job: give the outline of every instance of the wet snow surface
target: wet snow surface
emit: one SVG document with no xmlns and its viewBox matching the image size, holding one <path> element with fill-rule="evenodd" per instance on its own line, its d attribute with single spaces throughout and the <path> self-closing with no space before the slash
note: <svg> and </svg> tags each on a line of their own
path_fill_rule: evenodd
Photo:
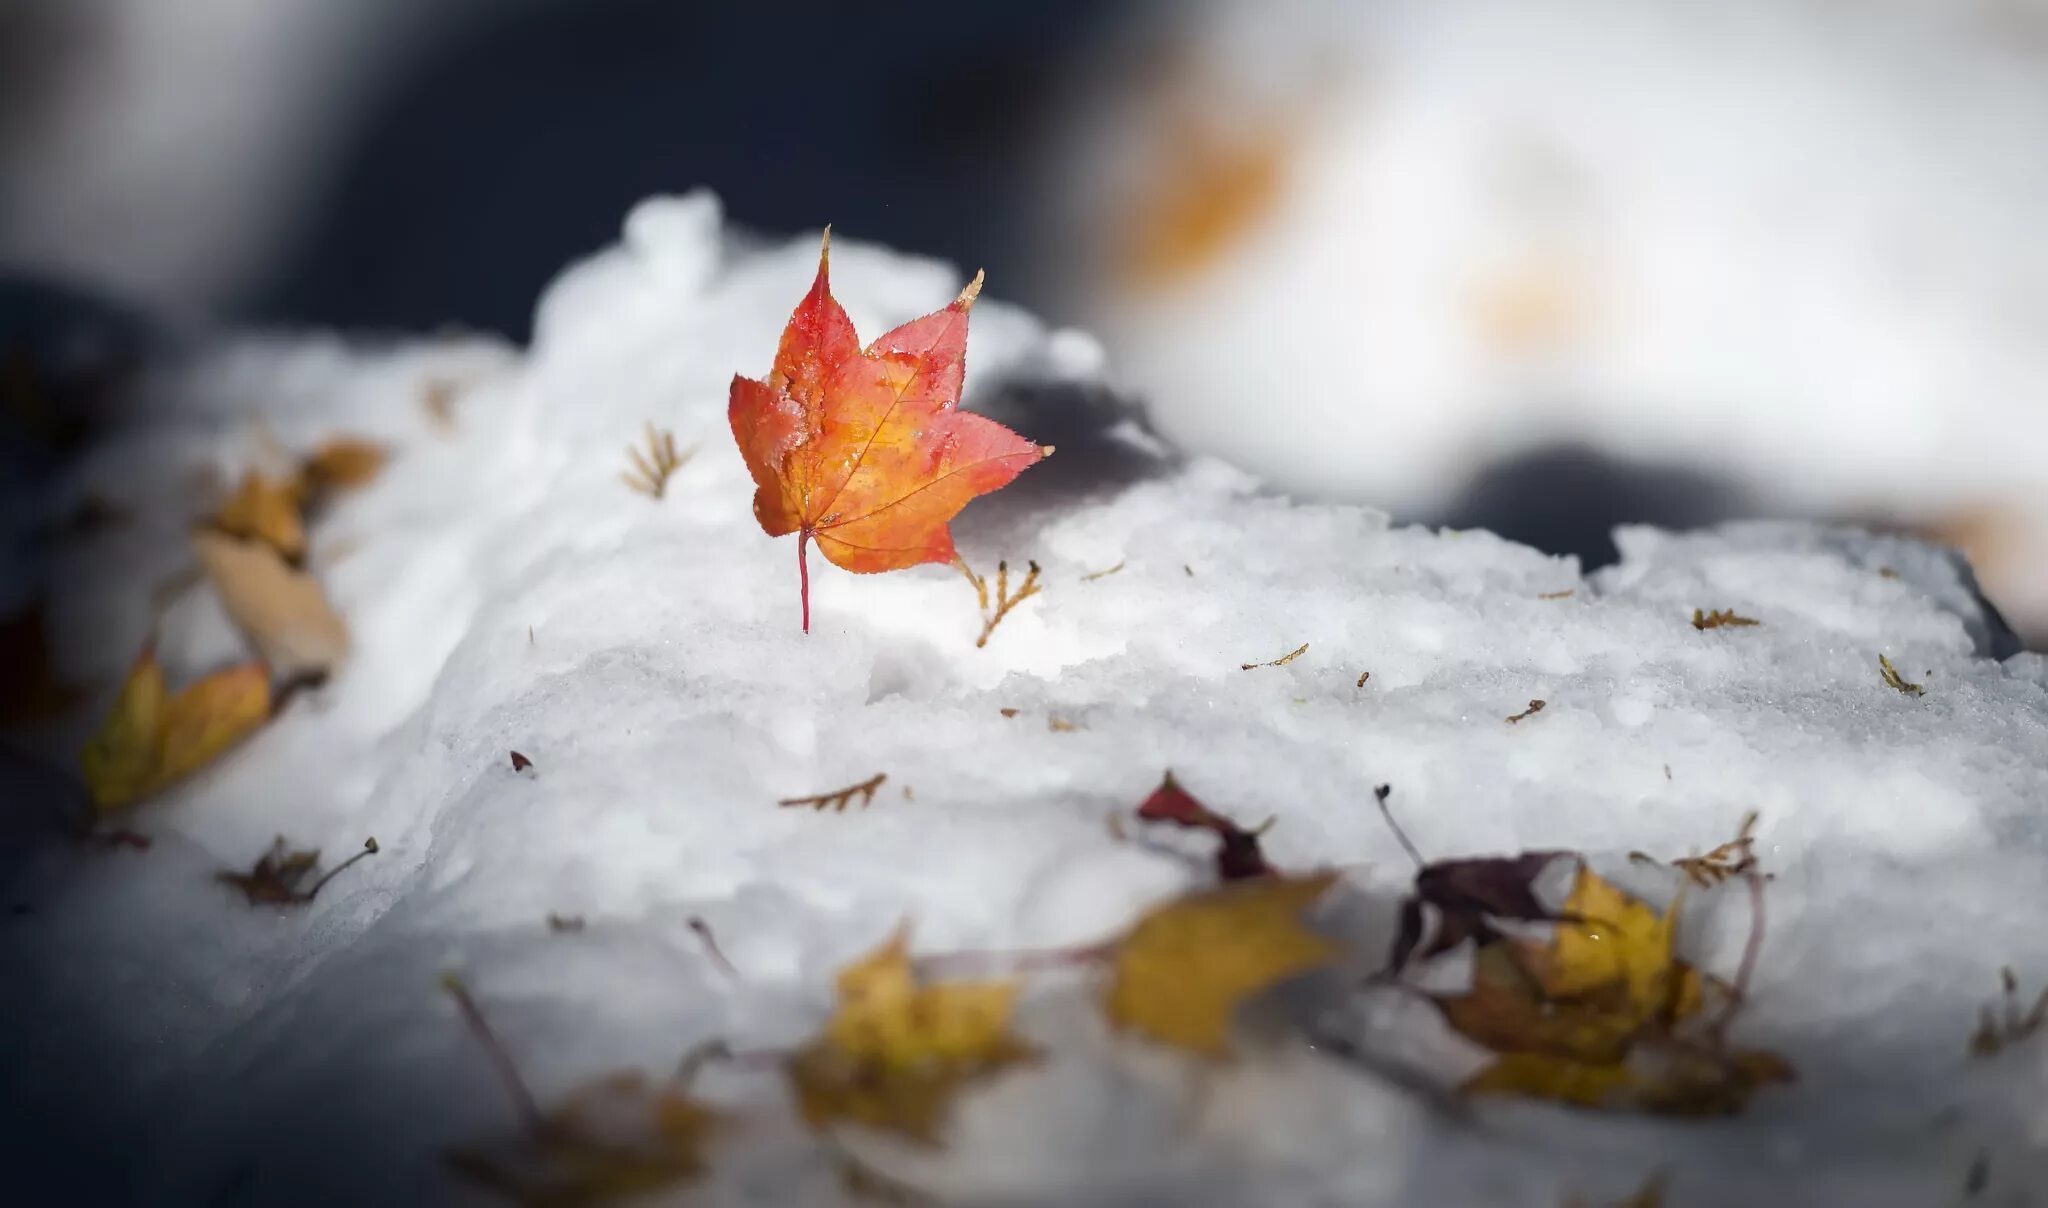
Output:
<svg viewBox="0 0 2048 1208">
<path fill-rule="evenodd" d="M 308 338 L 230 342 L 163 380 L 159 419 L 102 451 L 74 485 L 134 503 L 144 521 L 80 549 L 65 570 L 59 657 L 111 682 L 144 636 L 149 585 L 178 567 L 193 468 L 240 472 L 268 436 L 294 448 L 343 431 L 393 442 L 396 460 L 314 530 L 314 564 L 353 631 L 354 661 L 223 763 L 134 815 L 152 851 L 48 851 L 23 869 L 2 943 L 13 1014 L 0 1041 L 33 1172 L 54 1161 L 83 1189 L 149 1203 L 400 1203 L 459 1196 L 436 1152 L 514 1127 L 485 1059 L 436 985 L 444 969 L 466 977 L 544 1101 L 618 1067 L 660 1071 L 709 1036 L 752 1050 L 802 1039 L 828 1009 L 832 971 L 909 918 L 918 950 L 1037 948 L 1103 939 L 1145 905 L 1207 876 L 1200 860 L 1110 834 L 1170 766 L 1204 801 L 1249 822 L 1276 816 L 1265 850 L 1281 868 L 1346 867 L 1328 922 L 1377 956 L 1412 868 L 1370 804 L 1383 781 L 1417 844 L 1434 858 L 1566 846 L 1622 869 L 1627 851 L 1702 852 L 1760 809 L 1767 929 L 1739 1043 L 1781 1051 L 1801 1074 L 1733 1120 L 1669 1122 L 1491 1101 L 1462 1121 L 1388 1080 L 1283 1037 L 1216 1069 L 1106 1034 L 1084 975 L 1038 980 L 1019 1024 L 1049 1055 L 967 1099 L 940 1153 L 855 1135 L 840 1143 L 885 1175 L 959 1202 L 1556 1206 L 1569 1193 L 1614 1200 L 1665 1167 L 1675 1203 L 1947 1204 L 1983 1161 L 1993 1204 L 2048 1181 L 2048 1042 L 1972 1062 L 1965 1043 L 2006 962 L 2030 990 L 2046 977 L 2048 674 L 2039 655 L 1987 658 L 1997 635 L 1949 556 L 1905 541 L 1765 524 L 1684 536 L 1625 529 L 1620 564 L 1582 580 L 1575 564 L 1479 533 L 1392 529 L 1368 509 L 1290 504 L 1215 461 L 1181 461 L 1114 419 L 1091 342 L 988 302 L 975 309 L 967 400 L 1061 452 L 964 514 L 955 531 L 975 567 L 1036 559 L 1046 582 L 979 650 L 973 590 L 945 567 L 858 578 L 814 562 L 814 633 L 798 633 L 794 542 L 763 537 L 723 412 L 731 375 L 760 373 L 815 264 L 812 240 L 753 251 L 722 232 L 715 202 L 697 195 L 641 206 L 619 246 L 569 271 L 545 298 L 531 354 L 452 340 L 370 348 Z M 702 1087 L 747 1123 L 715 1145 L 697 1203 L 835 1203 L 845 1198 L 833 1149 L 796 1123 L 776 1077 L 725 1070 Z M 834 259 L 834 285 L 865 335 L 943 304 L 962 280 L 950 268 L 848 243 Z M 248 863 L 279 832 L 339 859 L 373 834 L 383 847 L 300 910 L 250 909 L 209 874 Z M 1448 1082 L 1474 1064 L 1425 1007 L 1382 995 L 1314 1022 Z M 1709 970 L 1732 973 L 1751 923 L 1740 887 L 1689 897 L 1684 951 Z M 234 658 L 236 638 L 201 591 L 168 610 L 161 645 L 175 678 Z M 659 502 L 626 491 L 617 474 L 646 419 L 697 449 Z M 880 773 L 888 778 L 870 808 L 820 814 L 775 804 Z M 1691 609 L 1735 608 L 1761 626 L 1698 632 Z M 740 975 L 722 973 L 688 924 L 705 919 Z M 1881 682 L 1880 652 L 1927 691 L 1911 698 Z M 81 1170 L 60 1143 L 84 1135 L 107 1156 Z M 421 396 L 453 387 L 452 425 L 436 424 Z M 586 918 L 583 932 L 551 933 L 549 912 Z"/>
</svg>

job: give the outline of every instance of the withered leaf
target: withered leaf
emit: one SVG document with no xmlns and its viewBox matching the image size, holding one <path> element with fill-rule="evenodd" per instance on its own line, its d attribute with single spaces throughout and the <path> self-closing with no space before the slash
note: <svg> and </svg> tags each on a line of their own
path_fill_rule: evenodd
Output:
<svg viewBox="0 0 2048 1208">
<path fill-rule="evenodd" d="M 845 1121 L 887 1130 L 924 1144 L 937 1145 L 953 1101 L 963 1091 L 1007 1067 L 1034 1058 L 1035 1050 L 1012 1034 L 1009 1027 L 1020 985 L 1010 980 L 926 983 L 917 976 L 908 953 L 907 929 L 901 927 L 879 949 L 841 970 L 837 980 L 837 1007 L 819 1036 L 792 1054 L 784 1066 L 804 1119 L 817 1130 Z"/>
<path fill-rule="evenodd" d="M 1260 836 L 1267 827 L 1245 830 L 1229 819 L 1208 809 L 1184 790 L 1168 770 L 1159 787 L 1138 807 L 1137 816 L 1142 821 L 1172 823 L 1185 828 L 1207 830 L 1215 834 L 1219 841 L 1215 862 L 1219 878 L 1227 881 L 1270 875 L 1275 872 L 1266 862 L 1260 847 Z"/>
<path fill-rule="evenodd" d="M 1706 630 L 1725 627 L 1748 627 L 1762 624 L 1758 620 L 1737 614 L 1731 609 L 1723 609 L 1707 612 L 1694 608 L 1691 623 L 1696 630 Z"/>
<path fill-rule="evenodd" d="M 886 773 L 879 772 L 866 780 L 835 790 L 813 795 L 781 799 L 777 802 L 778 806 L 785 808 L 809 807 L 820 813 L 828 808 L 841 813 L 858 797 L 863 809 L 870 805 L 877 791 L 886 780 Z"/>
<path fill-rule="evenodd" d="M 1206 1057 L 1219 1058 L 1229 1055 L 1231 1028 L 1242 1003 L 1288 978 L 1326 964 L 1338 956 L 1338 947 L 1303 924 L 1303 914 L 1339 877 L 1334 871 L 1298 877 L 1272 876 L 1233 882 L 1171 900 L 1147 912 L 1112 948 L 1112 977 L 1104 1002 L 1112 1024 L 1154 1041 Z"/>
<path fill-rule="evenodd" d="M 267 721 L 272 705 L 268 671 L 258 662 L 210 673 L 171 696 L 152 646 L 145 646 L 132 668 L 110 713 L 80 754 L 80 765 L 93 803 L 101 812 L 124 806 L 163 789 L 211 762 Z"/>
<path fill-rule="evenodd" d="M 348 631 L 311 574 L 288 564 L 270 545 L 201 529 L 192 535 L 192 545 L 226 612 L 279 678 L 332 674 L 348 651 Z"/>
<path fill-rule="evenodd" d="M 301 476 L 312 491 L 352 489 L 374 480 L 381 471 L 388 456 L 383 446 L 360 438 L 341 436 L 324 441 L 301 463 Z"/>
<path fill-rule="evenodd" d="M 215 873 L 215 879 L 240 891 L 251 905 L 302 905 L 310 902 L 327 883 L 347 868 L 380 850 L 374 837 L 367 839 L 362 850 L 321 876 L 309 886 L 302 888 L 318 864 L 318 849 L 294 849 L 279 835 L 248 873 L 225 871 Z"/>
<path fill-rule="evenodd" d="M 1886 684 L 1905 695 L 1918 696 L 1923 695 L 1925 690 L 1923 685 L 1907 681 L 1901 675 L 1885 654 L 1879 653 L 1879 662 L 1882 678 Z"/>
<path fill-rule="evenodd" d="M 306 550 L 306 538 L 301 511 L 304 501 L 304 487 L 296 480 L 278 480 L 252 470 L 245 475 L 237 489 L 210 518 L 211 527 L 226 536 L 264 542 L 289 564 L 302 564 Z"/>
</svg>

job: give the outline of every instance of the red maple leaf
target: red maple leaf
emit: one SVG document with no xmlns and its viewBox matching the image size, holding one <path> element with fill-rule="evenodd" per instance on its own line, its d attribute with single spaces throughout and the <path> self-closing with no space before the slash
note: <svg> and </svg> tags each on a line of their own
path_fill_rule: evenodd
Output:
<svg viewBox="0 0 2048 1208">
<path fill-rule="evenodd" d="M 756 485 L 754 514 L 770 537 L 797 533 L 804 631 L 809 621 L 806 545 L 814 539 L 829 562 L 851 572 L 874 573 L 957 559 L 947 524 L 972 498 L 1004 486 L 1025 468 L 1051 453 L 987 418 L 955 410 L 962 385 L 969 311 L 983 284 L 979 273 L 949 306 L 896 328 L 863 349 L 846 313 L 829 292 L 829 227 L 815 281 L 792 315 L 765 380 L 734 376 L 728 420 Z"/>
</svg>

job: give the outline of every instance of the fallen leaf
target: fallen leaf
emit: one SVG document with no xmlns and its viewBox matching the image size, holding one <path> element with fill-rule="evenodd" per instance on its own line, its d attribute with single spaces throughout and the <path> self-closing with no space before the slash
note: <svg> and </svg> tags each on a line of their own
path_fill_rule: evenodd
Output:
<svg viewBox="0 0 2048 1208">
<path fill-rule="evenodd" d="M 804 630 L 809 619 L 806 547 L 814 539 L 829 562 L 855 573 L 874 573 L 957 559 L 947 524 L 972 498 L 1003 486 L 1050 452 L 982 416 L 956 411 L 963 375 L 969 311 L 982 286 L 979 273 L 951 305 L 885 333 L 863 350 L 848 316 L 829 292 L 829 228 L 814 283 L 789 319 L 769 375 L 761 381 L 736 375 L 730 387 L 729 422 L 756 485 L 754 514 L 768 536 L 797 533 Z"/>
<path fill-rule="evenodd" d="M 1879 662 L 1882 678 L 1885 683 L 1903 694 L 1915 696 L 1923 695 L 1925 690 L 1923 685 L 1905 681 L 1886 655 L 1880 653 Z"/>
<path fill-rule="evenodd" d="M 571 1208 L 628 1202 L 701 1177 L 707 1170 L 704 1147 L 725 1125 L 724 1116 L 689 1095 L 688 1083 L 697 1063 L 686 1060 L 675 1077 L 657 1083 L 636 1070 L 605 1076 L 574 1091 L 553 1112 L 542 1112 L 505 1050 L 460 982 L 449 976 L 443 984 L 456 999 L 466 1023 L 485 1048 L 520 1117 L 520 1130 L 490 1147 L 456 1147 L 443 1154 L 449 1166 L 464 1177 L 517 1203 L 535 1208 Z"/>
<path fill-rule="evenodd" d="M 784 1067 L 804 1118 L 816 1130 L 844 1120 L 886 1130 L 926 1144 L 938 1145 L 946 1117 L 957 1094 L 1005 1067 L 1034 1058 L 1036 1051 L 1009 1032 L 1019 985 L 1011 980 L 927 983 L 919 980 L 908 954 L 907 928 L 900 928 L 879 949 L 843 969 L 837 977 L 837 1007 L 818 1037 L 792 1054 Z"/>
<path fill-rule="evenodd" d="M 1274 667 L 1285 666 L 1301 656 L 1308 650 L 1310 643 L 1305 642 L 1299 647 L 1284 655 L 1270 661 L 1261 663 L 1241 663 L 1241 670 L 1249 670 L 1267 667 Z"/>
<path fill-rule="evenodd" d="M 201 529 L 191 535 L 195 553 L 218 594 L 225 611 L 281 680 L 326 676 L 338 668 L 348 651 L 348 629 L 327 601 L 317 581 L 306 571 L 289 565 L 269 544 Z"/>
<path fill-rule="evenodd" d="M 242 664 L 203 677 L 172 696 L 151 644 L 137 657 L 111 711 L 79 756 L 92 803 L 102 812 L 132 803 L 166 787 L 204 766 L 264 723 L 271 713 L 269 673 L 261 663 Z"/>
<path fill-rule="evenodd" d="M 314 491 L 350 489 L 362 486 L 375 479 L 385 464 L 387 453 L 383 446 L 363 439 L 343 436 L 329 439 L 314 450 L 301 464 L 301 476 Z"/>
<path fill-rule="evenodd" d="M 1547 707 L 1547 701 L 1540 699 L 1531 699 L 1526 709 L 1518 713 L 1506 717 L 1506 721 L 1511 724 L 1518 723 L 1540 712 Z"/>
<path fill-rule="evenodd" d="M 301 887 L 317 867 L 319 855 L 318 849 L 292 849 L 281 835 L 247 873 L 224 871 L 215 874 L 215 879 L 242 892 L 250 905 L 302 905 L 310 902 L 327 883 L 347 868 L 380 850 L 375 838 L 367 839 L 362 849 L 305 888 Z"/>
<path fill-rule="evenodd" d="M 1760 862 L 1754 851 L 1754 829 L 1760 818 L 1758 811 L 1750 810 L 1743 816 L 1735 839 L 1718 845 L 1703 856 L 1677 858 L 1668 862 L 1683 873 L 1689 882 L 1702 888 L 1713 888 L 1736 876 L 1754 872 Z M 1631 862 L 1656 864 L 1660 862 L 1645 853 L 1633 850 L 1629 855 Z M 1773 874 L 1761 874 L 1766 881 L 1772 879 Z M 1665 765 L 1665 776 L 1670 780 L 1670 769 Z"/>
<path fill-rule="evenodd" d="M 529 758 L 518 751 L 514 750 L 510 752 L 510 762 L 514 772 L 522 772 L 532 768 L 533 764 Z"/>
<path fill-rule="evenodd" d="M 1724 609 L 1707 612 L 1694 608 L 1691 623 L 1696 630 L 1705 630 L 1724 627 L 1747 627 L 1762 624 L 1758 620 L 1737 614 L 1731 609 Z"/>
<path fill-rule="evenodd" d="M 306 537 L 301 512 L 304 496 L 303 487 L 295 480 L 275 480 L 252 470 L 245 475 L 239 487 L 209 519 L 212 528 L 231 537 L 260 541 L 274 550 L 286 561 L 295 565 L 303 561 L 306 550 Z"/>
<path fill-rule="evenodd" d="M 1429 959 L 1469 941 L 1484 943 L 1500 938 L 1495 919 L 1531 922 L 1556 921 L 1559 915 L 1534 896 L 1533 881 L 1556 860 L 1577 857 L 1564 850 L 1536 850 L 1503 857 L 1474 857 L 1432 862 L 1425 859 L 1395 821 L 1388 803 L 1392 790 L 1390 784 L 1375 787 L 1374 796 L 1386 824 L 1419 868 L 1412 891 L 1403 902 L 1387 969 L 1398 974 L 1414 959 Z M 1436 912 L 1438 925 L 1424 946 L 1426 909 Z"/>
<path fill-rule="evenodd" d="M 1973 1056 L 1986 1057 L 1995 1055 L 2007 1047 L 2028 1040 L 2048 1025 L 2048 988 L 2044 988 L 2028 1010 L 2022 1011 L 2019 1000 L 2017 976 L 2009 966 L 2001 970 L 2002 1012 L 1995 1012 L 1991 1006 L 1982 1007 L 1978 1029 L 1971 1038 L 1969 1049 Z"/>
<path fill-rule="evenodd" d="M 1259 842 L 1266 825 L 1247 831 L 1226 817 L 1209 810 L 1184 790 L 1168 770 L 1159 786 L 1137 809 L 1139 820 L 1170 822 L 1186 828 L 1209 830 L 1219 838 L 1215 861 L 1219 878 L 1228 881 L 1275 874 L 1265 860 Z"/>
<path fill-rule="evenodd" d="M 1168 901 L 1146 913 L 1112 948 L 1112 976 L 1105 1000 L 1108 1017 L 1117 1026 L 1164 1044 L 1207 1057 L 1226 1057 L 1235 1014 L 1246 1000 L 1283 980 L 1329 963 L 1339 952 L 1337 946 L 1305 926 L 1301 916 L 1339 877 L 1334 871 L 1299 877 L 1272 876 L 1228 883 Z"/>
<path fill-rule="evenodd" d="M 1723 1053 L 1709 1046 L 1666 1042 L 1636 1044 L 1624 1061 L 1603 1064 L 1587 1063 L 1542 1053 L 1506 1053 L 1461 1085 L 1461 1093 L 1541 1098 L 1586 1108 L 1681 1116 L 1719 1116 L 1739 1113 L 1762 1087 L 1796 1080 L 1792 1066 L 1779 1055 L 1760 1050 Z"/>
</svg>

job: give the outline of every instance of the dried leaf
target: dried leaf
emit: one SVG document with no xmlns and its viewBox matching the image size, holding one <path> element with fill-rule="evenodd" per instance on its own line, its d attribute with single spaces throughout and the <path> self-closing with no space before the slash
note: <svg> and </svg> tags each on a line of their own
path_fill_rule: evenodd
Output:
<svg viewBox="0 0 2048 1208">
<path fill-rule="evenodd" d="M 532 768 L 533 764 L 529 758 L 516 750 L 511 750 L 510 755 L 510 762 L 514 772 L 522 772 Z"/>
<path fill-rule="evenodd" d="M 1308 650 L 1310 643 L 1305 642 L 1301 646 L 1286 654 L 1268 662 L 1260 663 L 1241 663 L 1241 670 L 1249 670 L 1266 667 L 1277 667 L 1286 665 L 1298 658 Z"/>
<path fill-rule="evenodd" d="M 2023 1012 L 2020 1006 L 2017 977 L 2009 966 L 2001 970 L 2002 1010 L 1997 1012 L 1989 1005 L 1982 1009 L 1978 1028 L 1971 1038 L 1970 1051 L 1973 1056 L 1986 1057 L 1995 1055 L 2007 1047 L 2027 1040 L 2048 1026 L 2048 988 L 2044 988 L 2031 1006 Z"/>
<path fill-rule="evenodd" d="M 658 501 L 664 497 L 666 483 L 671 475 L 694 455 L 694 448 L 678 453 L 672 431 L 665 429 L 658 430 L 649 422 L 645 427 L 647 450 L 644 454 L 638 447 L 628 447 L 630 469 L 621 475 L 628 488 Z"/>
<path fill-rule="evenodd" d="M 1705 630 L 1724 627 L 1746 627 L 1759 625 L 1761 622 L 1756 619 L 1736 614 L 1731 608 L 1705 612 L 1697 608 L 1693 610 L 1691 624 L 1697 630 Z"/>
<path fill-rule="evenodd" d="M 341 436 L 324 441 L 301 465 L 301 476 L 313 491 L 353 489 L 373 481 L 381 471 L 388 456 L 384 446 L 358 438 Z"/>
<path fill-rule="evenodd" d="M 835 790 L 814 795 L 782 799 L 777 802 L 778 806 L 786 808 L 809 807 L 822 813 L 827 807 L 842 813 L 857 795 L 864 810 L 870 805 L 877 791 L 886 780 L 886 774 L 879 772 L 866 780 Z"/>
<path fill-rule="evenodd" d="M 1886 655 L 1879 653 L 1879 664 L 1884 683 L 1903 694 L 1915 696 L 1923 695 L 1925 690 L 1923 685 L 1905 681 Z"/>
<path fill-rule="evenodd" d="M 955 564 L 976 590 L 980 609 L 984 619 L 984 626 L 976 642 L 976 648 L 984 648 L 998 624 L 1023 600 L 1039 593 L 1040 568 L 1035 561 L 1028 563 L 1028 572 L 1014 595 L 1009 591 L 1006 562 L 999 560 L 993 609 L 986 579 L 972 571 L 963 559 L 956 559 Z"/>
<path fill-rule="evenodd" d="M 374 837 L 367 839 L 362 849 L 305 888 L 301 888 L 318 864 L 318 849 L 292 849 L 280 835 L 247 873 L 224 871 L 215 874 L 215 879 L 242 892 L 250 905 L 302 905 L 310 902 L 327 883 L 347 868 L 380 850 Z"/>
<path fill-rule="evenodd" d="M 1031 1059 L 1036 1051 L 1009 1032 L 1019 985 L 1013 981 L 922 983 L 908 956 L 907 929 L 901 928 L 880 948 L 842 970 L 837 981 L 838 1005 L 819 1036 L 790 1056 L 785 1068 L 806 1122 L 820 1130 L 843 1120 L 888 1130 L 926 1144 L 938 1144 L 952 1102 L 964 1090 L 1008 1066 Z"/>
<path fill-rule="evenodd" d="M 211 519 L 211 527 L 227 536 L 259 541 L 267 545 L 286 561 L 295 565 L 303 561 L 306 550 L 306 537 L 301 514 L 305 490 L 297 480 L 273 480 L 253 470 L 245 475 L 237 491 L 225 501 Z"/>
<path fill-rule="evenodd" d="M 192 536 L 193 548 L 228 614 L 280 680 L 331 675 L 348 653 L 347 627 L 329 605 L 316 580 L 306 571 L 289 566 L 274 548 L 264 543 L 199 529 Z"/>
<path fill-rule="evenodd" d="M 1146 913 L 1114 947 L 1111 957 L 1113 972 L 1106 998 L 1107 1015 L 1115 1025 L 1161 1043 L 1208 1057 L 1227 1056 L 1233 1020 L 1242 1003 L 1285 979 L 1329 963 L 1339 953 L 1335 944 L 1305 927 L 1301 916 L 1339 877 L 1332 871 L 1300 877 L 1276 876 L 1233 882 L 1172 900 Z"/>
<path fill-rule="evenodd" d="M 1518 723 L 1540 712 L 1547 707 L 1547 701 L 1540 699 L 1531 699 L 1526 709 L 1518 713 L 1506 717 L 1506 721 L 1511 724 Z"/>
<path fill-rule="evenodd" d="M 271 713 L 269 674 L 261 663 L 244 664 L 204 676 L 172 697 L 152 646 L 146 646 L 135 662 L 110 713 L 81 753 L 81 766 L 92 801 L 101 812 L 127 805 L 162 789 L 206 765 L 265 722 Z"/>
<path fill-rule="evenodd" d="M 1760 863 L 1754 851 L 1754 829 L 1761 815 L 1753 810 L 1744 814 L 1735 839 L 1717 846 L 1703 856 L 1676 858 L 1669 863 L 1684 874 L 1689 882 L 1702 888 L 1713 888 L 1736 876 L 1752 873 Z M 1643 852 L 1630 852 L 1629 859 L 1634 863 L 1660 863 Z M 1665 774 L 1668 781 L 1671 772 L 1666 764 Z M 1767 881 L 1772 874 L 1762 874 Z"/>
<path fill-rule="evenodd" d="M 1260 847 L 1260 837 L 1269 823 L 1252 830 L 1245 830 L 1226 817 L 1212 812 L 1185 791 L 1168 770 L 1160 786 L 1138 807 L 1137 818 L 1150 822 L 1170 822 L 1186 828 L 1209 830 L 1218 836 L 1219 844 L 1215 859 L 1219 879 L 1228 881 L 1275 874 L 1265 860 Z"/>
<path fill-rule="evenodd" d="M 1554 921 L 1560 916 L 1536 898 L 1532 882 L 1557 859 L 1577 857 L 1563 850 L 1536 850 L 1505 857 L 1480 857 L 1431 862 L 1425 859 L 1395 821 L 1388 803 L 1392 790 L 1389 784 L 1374 788 L 1375 800 L 1389 829 L 1418 866 L 1414 889 L 1403 902 L 1387 968 L 1397 974 L 1415 959 L 1430 959 L 1469 940 L 1484 943 L 1501 938 L 1493 920 Z M 1438 924 L 1426 947 L 1423 943 L 1427 909 L 1436 913 Z"/>
<path fill-rule="evenodd" d="M 577 1089 L 554 1111 L 543 1114 L 503 1047 L 460 982 L 449 976 L 443 984 L 456 999 L 468 1026 L 484 1046 L 520 1117 L 521 1129 L 492 1146 L 455 1148 L 443 1155 L 451 1168 L 471 1181 L 530 1208 L 571 1208 L 639 1201 L 643 1196 L 700 1178 L 706 1170 L 703 1148 L 726 1124 L 724 1117 L 688 1094 L 688 1082 L 698 1063 L 686 1060 L 675 1077 L 657 1083 L 636 1070 L 612 1074 Z"/>
<path fill-rule="evenodd" d="M 985 417 L 955 411 L 962 383 L 969 311 L 982 286 L 980 274 L 948 307 L 889 331 L 863 350 L 845 312 L 829 292 L 829 229 L 814 283 L 793 314 L 766 379 L 733 378 L 728 421 L 756 485 L 755 517 L 771 537 L 797 533 L 804 629 L 808 630 L 807 544 L 814 539 L 827 560 L 851 572 L 873 573 L 957 560 L 947 524 L 972 498 L 1002 487 L 1049 452 Z"/>
<path fill-rule="evenodd" d="M 1762 1087 L 1796 1080 L 1795 1070 L 1780 1056 L 1763 1050 L 1723 1053 L 1713 1046 L 1668 1042 L 1638 1043 L 1621 1063 L 1593 1064 L 1541 1053 L 1506 1053 L 1463 1084 L 1460 1092 L 1541 1098 L 1587 1108 L 1692 1117 L 1738 1114 Z"/>
</svg>

